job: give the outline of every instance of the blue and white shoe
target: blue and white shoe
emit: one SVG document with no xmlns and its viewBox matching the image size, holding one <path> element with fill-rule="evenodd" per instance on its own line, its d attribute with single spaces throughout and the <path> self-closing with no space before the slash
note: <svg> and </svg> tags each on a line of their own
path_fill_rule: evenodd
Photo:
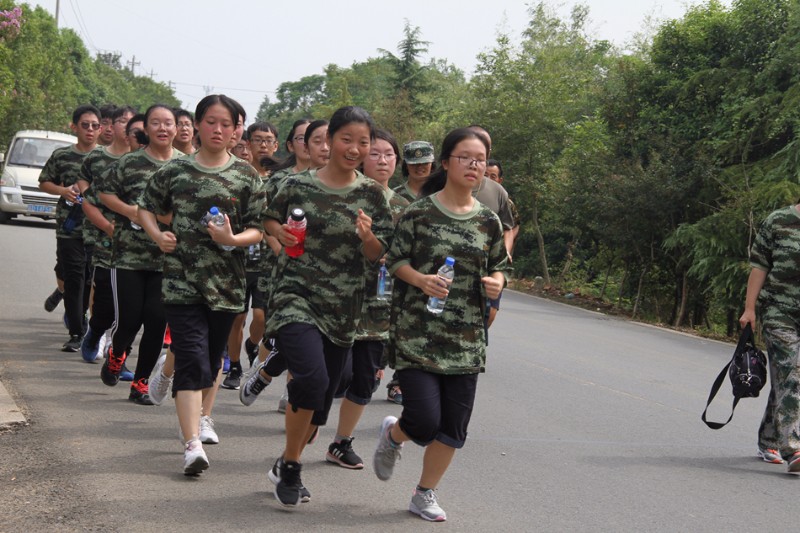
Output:
<svg viewBox="0 0 800 533">
<path fill-rule="evenodd" d="M 81 344 L 81 351 L 84 361 L 91 363 L 98 363 L 99 346 L 102 335 L 99 337 L 93 333 L 91 327 L 88 327 Z"/>
</svg>

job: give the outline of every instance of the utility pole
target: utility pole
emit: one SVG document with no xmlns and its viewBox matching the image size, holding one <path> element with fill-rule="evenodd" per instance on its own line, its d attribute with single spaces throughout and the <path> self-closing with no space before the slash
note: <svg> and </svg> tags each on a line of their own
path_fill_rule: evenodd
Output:
<svg viewBox="0 0 800 533">
<path fill-rule="evenodd" d="M 127 63 L 131 72 L 131 73 L 135 75 L 135 67 L 141 65 L 141 62 L 137 61 L 136 62 L 135 55 L 133 55 L 131 60 Z"/>
<path fill-rule="evenodd" d="M 214 91 L 214 87 L 213 86 L 209 86 L 205 85 L 203 87 L 207 96 L 213 92 Z"/>
<path fill-rule="evenodd" d="M 151 69 L 148 75 L 151 80 L 153 79 L 156 74 L 154 72 L 152 68 Z"/>
<path fill-rule="evenodd" d="M 175 83 L 170 80 L 167 83 L 168 88 L 173 91 L 175 90 Z"/>
<path fill-rule="evenodd" d="M 60 0 L 56 0 L 55 16 L 56 28 L 58 29 L 59 18 L 60 6 Z"/>
</svg>

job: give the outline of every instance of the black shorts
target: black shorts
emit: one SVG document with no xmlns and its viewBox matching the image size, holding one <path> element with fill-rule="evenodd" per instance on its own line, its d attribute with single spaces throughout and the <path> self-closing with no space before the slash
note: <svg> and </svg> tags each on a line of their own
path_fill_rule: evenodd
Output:
<svg viewBox="0 0 800 533">
<path fill-rule="evenodd" d="M 340 386 L 344 386 L 344 396 L 353 403 L 360 405 L 367 405 L 370 401 L 375 388 L 377 371 L 382 368 L 381 364 L 385 345 L 380 341 L 355 341 L 351 354 L 351 368 L 345 370 L 349 379 L 348 383 L 343 382 Z"/>
<path fill-rule="evenodd" d="M 173 394 L 180 390 L 200 390 L 211 387 L 216 379 L 233 322 L 238 313 L 212 310 L 201 304 L 194 305 L 165 305 L 164 307 L 172 338 L 171 350 L 175 356 L 175 371 L 173 385 Z"/>
<path fill-rule="evenodd" d="M 456 375 L 442 375 L 414 369 L 406 369 L 396 372 L 403 395 L 403 411 L 399 422 L 401 430 L 417 444 L 425 446 L 436 440 L 448 446 L 458 449 L 464 446 L 467 435 L 467 430 L 474 404 L 478 374 Z"/>
<path fill-rule="evenodd" d="M 246 292 L 244 306 L 245 304 L 244 313 L 249 311 L 251 298 L 252 300 L 252 308 L 257 309 L 262 309 L 267 305 L 263 298 L 263 293 L 259 290 L 258 285 L 259 278 L 265 275 L 263 272 L 246 272 Z"/>
<path fill-rule="evenodd" d="M 325 425 L 350 347 L 342 347 L 335 344 L 320 331 L 315 325 L 306 323 L 291 323 L 278 329 L 276 340 L 277 348 L 285 359 L 292 379 L 288 384 L 289 402 L 294 409 L 300 408 L 314 411 L 311 423 L 318 426 Z"/>
<path fill-rule="evenodd" d="M 496 300 L 495 299 L 487 298 L 487 305 L 492 308 L 496 310 L 500 310 L 500 302 L 502 295 L 502 291 L 501 293 Z"/>
</svg>

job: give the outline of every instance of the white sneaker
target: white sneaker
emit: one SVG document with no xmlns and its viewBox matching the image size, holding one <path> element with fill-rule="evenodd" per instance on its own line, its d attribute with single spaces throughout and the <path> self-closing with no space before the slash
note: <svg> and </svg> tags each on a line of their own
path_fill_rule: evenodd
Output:
<svg viewBox="0 0 800 533">
<path fill-rule="evenodd" d="M 98 363 L 102 363 L 106 352 L 106 348 L 109 344 L 110 338 L 110 330 L 102 335 L 99 341 L 97 354 L 94 362 Z"/>
<path fill-rule="evenodd" d="M 277 411 L 280 413 L 285 413 L 288 405 L 288 386 L 286 386 L 281 396 L 278 403 Z"/>
<path fill-rule="evenodd" d="M 160 405 L 166 397 L 171 387 L 173 379 L 172 376 L 168 377 L 164 376 L 163 369 L 167 355 L 164 352 L 157 361 L 149 377 L 148 383 L 149 385 L 149 395 L 152 402 L 156 405 Z"/>
<path fill-rule="evenodd" d="M 203 449 L 202 444 L 198 439 L 192 439 L 185 444 L 184 459 L 184 475 L 198 475 L 209 467 L 208 459 Z"/>
<path fill-rule="evenodd" d="M 219 444 L 219 438 L 214 429 L 214 420 L 209 416 L 201 416 L 199 427 L 199 440 L 205 444 Z"/>
</svg>

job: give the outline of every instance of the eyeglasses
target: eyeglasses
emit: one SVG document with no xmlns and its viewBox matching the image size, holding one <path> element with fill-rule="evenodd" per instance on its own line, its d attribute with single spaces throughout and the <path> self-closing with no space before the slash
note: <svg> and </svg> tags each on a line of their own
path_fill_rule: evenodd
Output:
<svg viewBox="0 0 800 533">
<path fill-rule="evenodd" d="M 177 127 L 183 129 L 185 128 L 190 129 L 193 127 L 192 123 L 187 121 L 188 122 L 178 122 Z"/>
<path fill-rule="evenodd" d="M 450 158 L 454 158 L 458 160 L 459 164 L 464 167 L 469 167 L 473 165 L 473 164 L 477 167 L 486 167 L 487 161 L 483 159 L 477 159 L 467 156 L 450 156 Z"/>
<path fill-rule="evenodd" d="M 129 123 L 129 118 L 119 118 L 115 120 L 114 119 L 113 123 L 118 124 L 127 125 L 128 121 Z"/>
<path fill-rule="evenodd" d="M 395 160 L 396 156 L 394 153 L 389 154 L 373 153 L 369 153 L 368 158 L 373 161 L 379 161 L 382 157 L 388 162 Z"/>
<path fill-rule="evenodd" d="M 99 130 L 101 126 L 102 125 L 98 122 L 80 122 L 80 127 L 85 130 Z"/>
<path fill-rule="evenodd" d="M 258 145 L 268 145 L 277 144 L 277 140 L 272 138 L 251 138 L 250 141 L 255 144 Z"/>
<path fill-rule="evenodd" d="M 293 137 L 293 141 L 301 144 L 305 144 L 305 139 L 304 135 L 300 135 Z"/>
<path fill-rule="evenodd" d="M 148 125 L 153 127 L 155 128 L 159 128 L 163 125 L 166 128 L 171 128 L 175 126 L 175 122 L 168 120 L 163 122 L 159 120 L 153 120 L 149 121 Z"/>
</svg>

